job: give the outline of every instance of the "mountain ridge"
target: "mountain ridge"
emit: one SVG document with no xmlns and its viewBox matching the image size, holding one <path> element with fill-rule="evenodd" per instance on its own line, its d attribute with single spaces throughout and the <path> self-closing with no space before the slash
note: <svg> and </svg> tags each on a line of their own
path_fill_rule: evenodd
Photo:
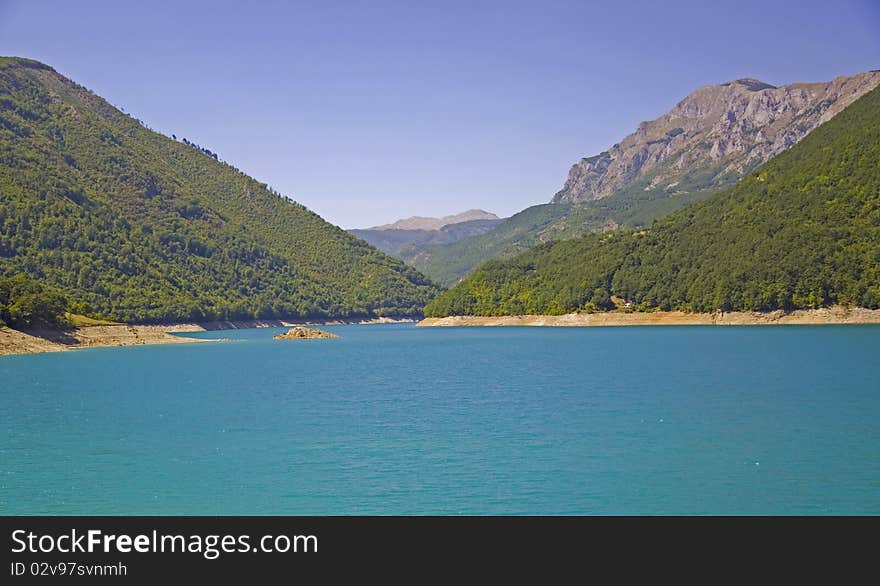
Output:
<svg viewBox="0 0 880 586">
<path fill-rule="evenodd" d="M 828 82 L 799 82 L 781 86 L 774 86 L 753 78 L 743 78 L 720 84 L 699 87 L 681 100 L 668 112 L 653 120 L 641 122 L 636 130 L 605 151 L 582 159 L 570 168 L 564 187 L 553 196 L 552 203 L 577 203 L 600 199 L 626 187 L 628 183 L 646 176 L 651 180 L 644 190 L 664 189 L 673 190 L 680 184 L 682 167 L 698 165 L 713 167 L 712 176 L 705 179 L 706 187 L 731 184 L 731 173 L 737 177 L 793 145 L 817 126 L 828 120 L 860 96 L 880 84 L 880 74 L 869 71 L 850 76 L 839 76 Z"/>
<path fill-rule="evenodd" d="M 867 93 L 792 148 L 766 162 L 729 189 L 680 210 L 655 223 L 651 228 L 598 234 L 544 244 L 514 258 L 487 262 L 462 282 L 428 304 L 426 316 L 471 315 L 493 316 L 537 314 L 557 315 L 581 311 L 622 310 L 712 312 L 810 309 L 838 305 L 880 309 L 880 86 Z"/>
<path fill-rule="evenodd" d="M 509 217 L 491 232 L 447 244 L 427 246 L 408 262 L 440 284 L 451 286 L 473 271 L 480 263 L 493 258 L 511 258 L 529 248 L 547 242 L 626 227 L 648 226 L 655 220 L 734 184 L 738 179 L 765 160 L 785 151 L 844 107 L 880 83 L 880 71 L 869 71 L 850 76 L 839 76 L 829 82 L 797 83 L 776 87 L 750 77 L 698 88 L 657 119 L 640 123 L 635 131 L 606 151 L 583 159 L 572 167 L 563 187 L 548 204 L 537 204 Z M 769 125 L 760 144 L 756 140 L 764 122 L 772 119 L 774 123 Z M 729 135 L 719 134 L 730 125 L 734 129 Z M 695 120 L 689 124 L 681 119 L 687 115 Z"/>
<path fill-rule="evenodd" d="M 183 143 L 153 131 L 47 65 L 29 59 L 0 57 L 0 277 L 25 273 L 47 286 L 64 292 L 76 313 L 123 321 L 139 322 L 269 318 L 416 315 L 438 289 L 421 274 L 338 228 L 192 143 Z"/>
<path fill-rule="evenodd" d="M 499 220 L 500 218 L 493 213 L 485 211 L 481 209 L 470 209 L 460 213 L 449 215 L 440 218 L 423 216 L 413 216 L 395 221 L 392 223 L 357 230 L 371 230 L 375 231 L 388 230 L 439 230 L 446 226 L 476 220 Z"/>
<path fill-rule="evenodd" d="M 417 229 L 388 229 L 378 230 L 366 229 L 360 230 L 356 229 L 347 231 L 352 235 L 360 238 L 381 251 L 408 264 L 426 248 L 434 246 L 451 244 L 463 239 L 487 233 L 496 228 L 504 220 L 482 220 L 478 219 L 443 225 L 440 229 L 433 230 Z"/>
</svg>

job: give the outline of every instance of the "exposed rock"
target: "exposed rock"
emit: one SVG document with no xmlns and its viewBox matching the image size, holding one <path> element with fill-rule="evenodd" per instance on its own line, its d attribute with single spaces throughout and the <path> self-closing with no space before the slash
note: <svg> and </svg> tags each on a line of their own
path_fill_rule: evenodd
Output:
<svg viewBox="0 0 880 586">
<path fill-rule="evenodd" d="M 156 325 L 134 325 L 115 324 L 111 325 L 92 325 L 80 327 L 66 328 L 43 326 L 29 328 L 23 331 L 0 326 L 0 355 L 23 354 L 65 351 L 80 348 L 113 347 L 160 344 L 203 343 L 221 341 L 170 335 L 172 332 L 179 333 L 203 331 L 201 326 L 194 324 Z"/>
<path fill-rule="evenodd" d="M 799 83 L 777 87 L 749 78 L 697 89 L 667 113 L 653 121 L 640 123 L 636 131 L 609 149 L 595 156 L 583 159 L 572 167 L 564 186 L 553 198 L 553 203 L 581 203 L 606 197 L 637 182 L 644 182 L 645 190 L 663 189 L 670 194 L 722 187 L 733 182 L 753 168 L 793 145 L 816 127 L 834 116 L 862 95 L 880 84 L 880 72 L 871 71 L 822 83 Z"/>
<path fill-rule="evenodd" d="M 321 330 L 295 326 L 287 332 L 273 336 L 275 340 L 305 339 L 313 339 L 336 338 L 340 336 Z"/>
<path fill-rule="evenodd" d="M 417 325 L 430 327 L 489 326 L 527 326 L 576 327 L 599 326 L 634 326 L 657 325 L 664 326 L 687 325 L 720 325 L 724 326 L 767 325 L 870 324 L 880 323 L 880 309 L 850 308 L 834 306 L 826 308 L 799 310 L 788 312 L 779 310 L 770 312 L 735 312 L 689 313 L 680 311 L 622 312 L 617 311 L 555 315 L 479 316 L 453 316 L 423 319 Z"/>
</svg>

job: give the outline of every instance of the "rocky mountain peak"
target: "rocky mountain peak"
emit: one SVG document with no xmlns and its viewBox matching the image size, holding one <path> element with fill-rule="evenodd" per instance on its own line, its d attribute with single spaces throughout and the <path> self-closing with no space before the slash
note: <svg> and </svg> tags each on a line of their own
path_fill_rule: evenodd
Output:
<svg viewBox="0 0 880 586">
<path fill-rule="evenodd" d="M 765 89 L 775 89 L 775 86 L 753 78 L 740 78 L 724 84 L 719 84 L 722 86 L 726 86 L 735 85 L 744 87 L 749 91 L 759 91 Z"/>
<path fill-rule="evenodd" d="M 819 83 L 798 83 L 777 87 L 753 78 L 742 78 L 726 83 L 698 88 L 657 119 L 641 123 L 634 132 L 606 151 L 580 161 L 571 168 L 564 186 L 553 198 L 552 203 L 581 203 L 602 198 L 624 190 L 664 190 L 669 197 L 722 188 L 734 182 L 749 170 L 793 145 L 815 128 L 835 115 L 859 97 L 880 84 L 880 72 L 872 71 Z"/>
</svg>

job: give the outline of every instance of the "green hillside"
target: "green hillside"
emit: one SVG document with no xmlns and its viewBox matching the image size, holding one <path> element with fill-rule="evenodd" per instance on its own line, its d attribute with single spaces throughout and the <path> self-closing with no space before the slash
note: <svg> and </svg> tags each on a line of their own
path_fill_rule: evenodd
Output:
<svg viewBox="0 0 880 586">
<path fill-rule="evenodd" d="M 424 248 L 439 244 L 449 244 L 466 238 L 483 234 L 492 230 L 505 220 L 499 219 L 477 219 L 446 225 L 439 229 L 432 230 L 424 229 L 354 229 L 346 230 L 352 235 L 362 239 L 387 254 L 406 262 L 411 258 L 419 254 Z"/>
<path fill-rule="evenodd" d="M 659 220 L 649 229 L 594 235 L 540 246 L 508 261 L 490 261 L 475 271 L 472 276 L 429 304 L 425 315 L 558 314 L 581 310 L 599 310 L 611 307 L 610 296 L 617 295 L 640 309 L 731 310 L 769 310 L 819 307 L 838 303 L 873 308 L 880 308 L 880 89 L 874 89 L 791 148 L 749 174 L 734 187 Z"/>
<path fill-rule="evenodd" d="M 467 238 L 448 244 L 439 244 L 426 247 L 402 258 L 435 281 L 445 286 L 451 286 L 460 280 L 485 260 L 492 258 L 506 258 L 516 255 L 541 242 L 540 237 L 543 230 L 557 222 L 570 210 L 571 206 L 564 204 L 544 204 L 530 207 L 504 220 L 490 232 Z"/>
<path fill-rule="evenodd" d="M 161 135 L 41 63 L 17 58 L 0 58 L 0 278 L 24 273 L 41 286 L 66 296 L 74 313 L 128 321 L 188 320 L 253 317 L 416 315 L 437 290 L 423 275 L 350 235 L 227 164 L 209 150 Z"/>
<path fill-rule="evenodd" d="M 413 258 L 399 256 L 435 281 L 450 287 L 487 260 L 510 258 L 538 244 L 618 229 L 644 227 L 668 214 L 728 188 L 769 159 L 794 144 L 880 82 L 878 72 L 872 71 L 824 82 L 777 87 L 750 78 L 699 88 L 658 119 L 641 123 L 636 131 L 601 153 L 580 159 L 571 169 L 562 190 L 556 193 L 551 203 L 566 206 L 558 209 L 536 206 L 506 220 L 490 235 L 470 238 L 454 244 L 429 247 Z M 543 219 L 524 229 L 522 223 L 539 215 Z"/>
<path fill-rule="evenodd" d="M 490 232 L 452 242 L 421 247 L 416 254 L 400 254 L 401 258 L 441 285 L 453 286 L 486 260 L 510 258 L 542 243 L 579 237 L 594 232 L 624 228 L 647 226 L 659 218 L 718 192 L 722 189 L 708 180 L 715 176 L 708 172 L 693 171 L 685 174 L 680 183 L 681 189 L 671 193 L 664 190 L 644 190 L 650 182 L 650 177 L 637 181 L 608 197 L 582 204 L 553 203 L 532 206 L 506 219 Z M 735 176 L 726 185 L 731 185 Z"/>
</svg>

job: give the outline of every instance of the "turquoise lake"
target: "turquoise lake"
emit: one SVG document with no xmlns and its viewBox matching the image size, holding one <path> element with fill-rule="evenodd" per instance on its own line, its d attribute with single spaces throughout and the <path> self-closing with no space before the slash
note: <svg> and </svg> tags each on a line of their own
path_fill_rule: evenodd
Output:
<svg viewBox="0 0 880 586">
<path fill-rule="evenodd" d="M 319 514 L 880 514 L 880 326 L 533 328 L 418 328 L 411 324 L 325 327 L 342 337 L 337 340 L 273 341 L 280 328 L 199 333 L 195 337 L 228 339 L 217 343 L 83 350 L 54 354 L 0 357 L 0 514 Z"/>
</svg>

